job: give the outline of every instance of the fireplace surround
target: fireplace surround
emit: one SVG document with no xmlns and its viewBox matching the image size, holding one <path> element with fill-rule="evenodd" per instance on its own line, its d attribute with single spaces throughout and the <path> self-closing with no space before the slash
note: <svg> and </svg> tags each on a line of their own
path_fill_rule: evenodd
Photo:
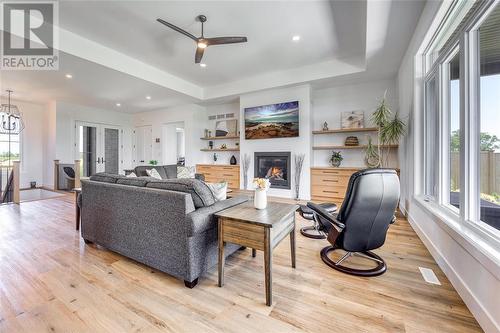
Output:
<svg viewBox="0 0 500 333">
<path fill-rule="evenodd" d="M 290 164 L 291 156 L 291 152 L 254 152 L 254 178 L 266 178 L 270 180 L 271 188 L 286 189 L 291 189 L 291 169 Z"/>
</svg>

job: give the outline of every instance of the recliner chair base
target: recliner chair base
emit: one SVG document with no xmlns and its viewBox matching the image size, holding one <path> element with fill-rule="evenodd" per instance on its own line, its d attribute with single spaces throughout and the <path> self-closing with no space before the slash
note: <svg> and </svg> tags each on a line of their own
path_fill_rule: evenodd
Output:
<svg viewBox="0 0 500 333">
<path fill-rule="evenodd" d="M 334 269 L 347 274 L 351 274 L 351 275 L 368 277 L 381 275 L 386 272 L 387 268 L 385 261 L 381 257 L 370 251 L 360 252 L 346 252 L 346 254 L 336 262 L 331 259 L 328 254 L 339 248 L 332 246 L 327 246 L 320 251 L 321 258 L 325 264 Z M 357 269 L 349 267 L 343 266 L 340 264 L 347 258 L 354 254 L 362 256 L 366 258 L 374 261 L 378 264 L 375 268 L 369 269 Z"/>
<path fill-rule="evenodd" d="M 315 225 L 311 226 L 307 226 L 300 229 L 300 232 L 303 236 L 314 239 L 324 239 L 327 237 L 318 229 L 319 228 Z"/>
</svg>

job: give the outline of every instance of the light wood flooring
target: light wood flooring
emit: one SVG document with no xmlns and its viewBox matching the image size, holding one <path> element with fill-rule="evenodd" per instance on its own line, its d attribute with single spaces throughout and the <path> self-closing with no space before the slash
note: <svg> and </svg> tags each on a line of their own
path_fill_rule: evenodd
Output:
<svg viewBox="0 0 500 333">
<path fill-rule="evenodd" d="M 297 270 L 290 267 L 290 247 L 288 242 L 282 242 L 275 250 L 273 260 L 273 307 L 265 307 L 263 263 L 262 253 L 258 252 L 256 258 L 251 258 L 251 250 L 240 251 L 226 261 L 225 287 L 217 288 L 217 268 L 215 267 L 203 277 L 194 289 L 185 288 L 183 282 L 102 248 L 85 245 L 74 227 L 74 200 L 71 195 L 60 198 L 29 202 L 18 205 L 0 206 L 0 332 L 254 332 L 482 332 L 479 326 L 406 220 L 400 219 L 390 228 L 386 244 L 376 252 L 388 262 L 388 272 L 380 277 L 370 278 L 355 277 L 332 270 L 321 261 L 319 252 L 328 242 L 304 238 L 297 232 Z M 433 269 L 441 282 L 441 286 L 425 283 L 418 269 L 419 266 Z M 298 228 L 307 223 L 298 217 Z"/>
</svg>

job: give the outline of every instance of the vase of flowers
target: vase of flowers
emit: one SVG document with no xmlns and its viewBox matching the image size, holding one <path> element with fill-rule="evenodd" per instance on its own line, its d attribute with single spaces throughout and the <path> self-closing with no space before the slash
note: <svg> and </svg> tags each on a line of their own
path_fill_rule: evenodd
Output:
<svg viewBox="0 0 500 333">
<path fill-rule="evenodd" d="M 254 188 L 255 188 L 254 201 L 254 207 L 257 209 L 265 209 L 267 206 L 267 191 L 270 187 L 270 183 L 269 179 L 261 178 L 255 178 L 252 183 Z"/>
<path fill-rule="evenodd" d="M 330 164 L 334 167 L 338 167 L 340 166 L 343 159 L 342 155 L 341 155 L 340 151 L 333 151 L 330 160 Z"/>
</svg>

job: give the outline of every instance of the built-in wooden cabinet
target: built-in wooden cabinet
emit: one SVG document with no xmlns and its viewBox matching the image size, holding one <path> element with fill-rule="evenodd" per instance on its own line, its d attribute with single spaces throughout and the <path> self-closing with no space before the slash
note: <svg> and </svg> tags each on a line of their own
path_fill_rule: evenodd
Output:
<svg viewBox="0 0 500 333">
<path fill-rule="evenodd" d="M 339 168 L 329 167 L 313 167 L 311 170 L 311 200 L 317 202 L 331 202 L 335 203 L 340 207 L 343 201 L 348 183 L 351 175 L 361 168 L 337 167 Z"/>
<path fill-rule="evenodd" d="M 205 181 L 212 183 L 224 181 L 228 182 L 228 188 L 233 189 L 240 189 L 240 169 L 239 165 L 225 165 L 203 164 L 196 164 L 196 172 L 205 175 Z"/>
</svg>

